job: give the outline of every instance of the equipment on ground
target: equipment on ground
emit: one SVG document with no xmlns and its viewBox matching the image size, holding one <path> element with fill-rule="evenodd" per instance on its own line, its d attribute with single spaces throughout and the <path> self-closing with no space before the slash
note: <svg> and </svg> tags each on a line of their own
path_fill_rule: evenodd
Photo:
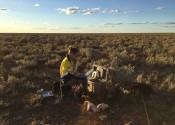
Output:
<svg viewBox="0 0 175 125">
<path fill-rule="evenodd" d="M 103 83 L 108 81 L 109 73 L 109 72 L 108 68 L 101 66 L 97 65 L 93 65 L 92 69 L 87 72 L 88 74 L 87 78 L 88 80 L 88 88 L 89 92 L 93 92 L 94 93 L 99 92 L 103 85 L 102 85 Z"/>
</svg>

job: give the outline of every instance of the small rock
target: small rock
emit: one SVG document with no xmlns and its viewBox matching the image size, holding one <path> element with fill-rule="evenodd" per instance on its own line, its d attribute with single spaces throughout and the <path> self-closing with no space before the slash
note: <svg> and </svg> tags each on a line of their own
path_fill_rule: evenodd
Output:
<svg viewBox="0 0 175 125">
<path fill-rule="evenodd" d="M 35 92 L 38 94 L 39 94 L 43 92 L 44 90 L 45 89 L 40 89 Z"/>
</svg>

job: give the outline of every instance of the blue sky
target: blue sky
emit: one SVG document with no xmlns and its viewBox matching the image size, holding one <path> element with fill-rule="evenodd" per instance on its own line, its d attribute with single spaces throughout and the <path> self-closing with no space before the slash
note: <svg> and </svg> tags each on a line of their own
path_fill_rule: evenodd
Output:
<svg viewBox="0 0 175 125">
<path fill-rule="evenodd" d="M 175 0 L 0 0 L 0 33 L 161 33 L 167 33 L 171 32 L 175 33 Z"/>
</svg>

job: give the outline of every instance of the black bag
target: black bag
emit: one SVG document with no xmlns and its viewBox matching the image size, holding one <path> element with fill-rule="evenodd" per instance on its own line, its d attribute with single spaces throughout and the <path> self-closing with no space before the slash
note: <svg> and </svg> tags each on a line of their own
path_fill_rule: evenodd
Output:
<svg viewBox="0 0 175 125">
<path fill-rule="evenodd" d="M 53 83 L 53 90 L 54 94 L 56 94 L 60 93 L 61 90 L 64 95 L 66 93 L 72 91 L 72 86 L 68 85 L 64 85 L 63 83 L 60 83 L 60 81 L 57 81 Z M 61 86 L 60 87 L 60 85 L 61 85 Z"/>
</svg>

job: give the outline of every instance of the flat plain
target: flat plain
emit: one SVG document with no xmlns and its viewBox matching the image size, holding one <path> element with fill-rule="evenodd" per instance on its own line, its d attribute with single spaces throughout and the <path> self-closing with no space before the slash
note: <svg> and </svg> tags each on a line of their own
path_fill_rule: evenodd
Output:
<svg viewBox="0 0 175 125">
<path fill-rule="evenodd" d="M 140 125 L 175 125 L 175 65 L 175 34 L 141 34 L 137 33 L 133 34 L 26 34 L 12 34 L 0 34 L 0 124 L 5 125 L 56 125 Z M 113 69 L 110 75 L 110 80 L 106 83 L 102 98 L 93 93 L 89 95 L 89 100 L 95 104 L 102 103 L 107 103 L 110 107 L 104 111 L 95 113 L 91 111 L 87 112 L 83 103 L 85 99 L 79 100 L 75 99 L 71 94 L 64 98 L 63 102 L 57 104 L 56 105 L 52 99 L 41 99 L 36 93 L 36 91 L 42 88 L 45 90 L 52 90 L 52 86 L 53 82 L 59 79 L 59 64 L 65 56 L 69 44 L 78 47 L 80 51 L 76 68 L 80 72 L 86 72 L 95 64 Z M 138 92 L 132 87 L 133 91 L 128 86 L 135 83 L 141 87 Z M 115 87 L 120 84 L 123 87 Z"/>
</svg>

